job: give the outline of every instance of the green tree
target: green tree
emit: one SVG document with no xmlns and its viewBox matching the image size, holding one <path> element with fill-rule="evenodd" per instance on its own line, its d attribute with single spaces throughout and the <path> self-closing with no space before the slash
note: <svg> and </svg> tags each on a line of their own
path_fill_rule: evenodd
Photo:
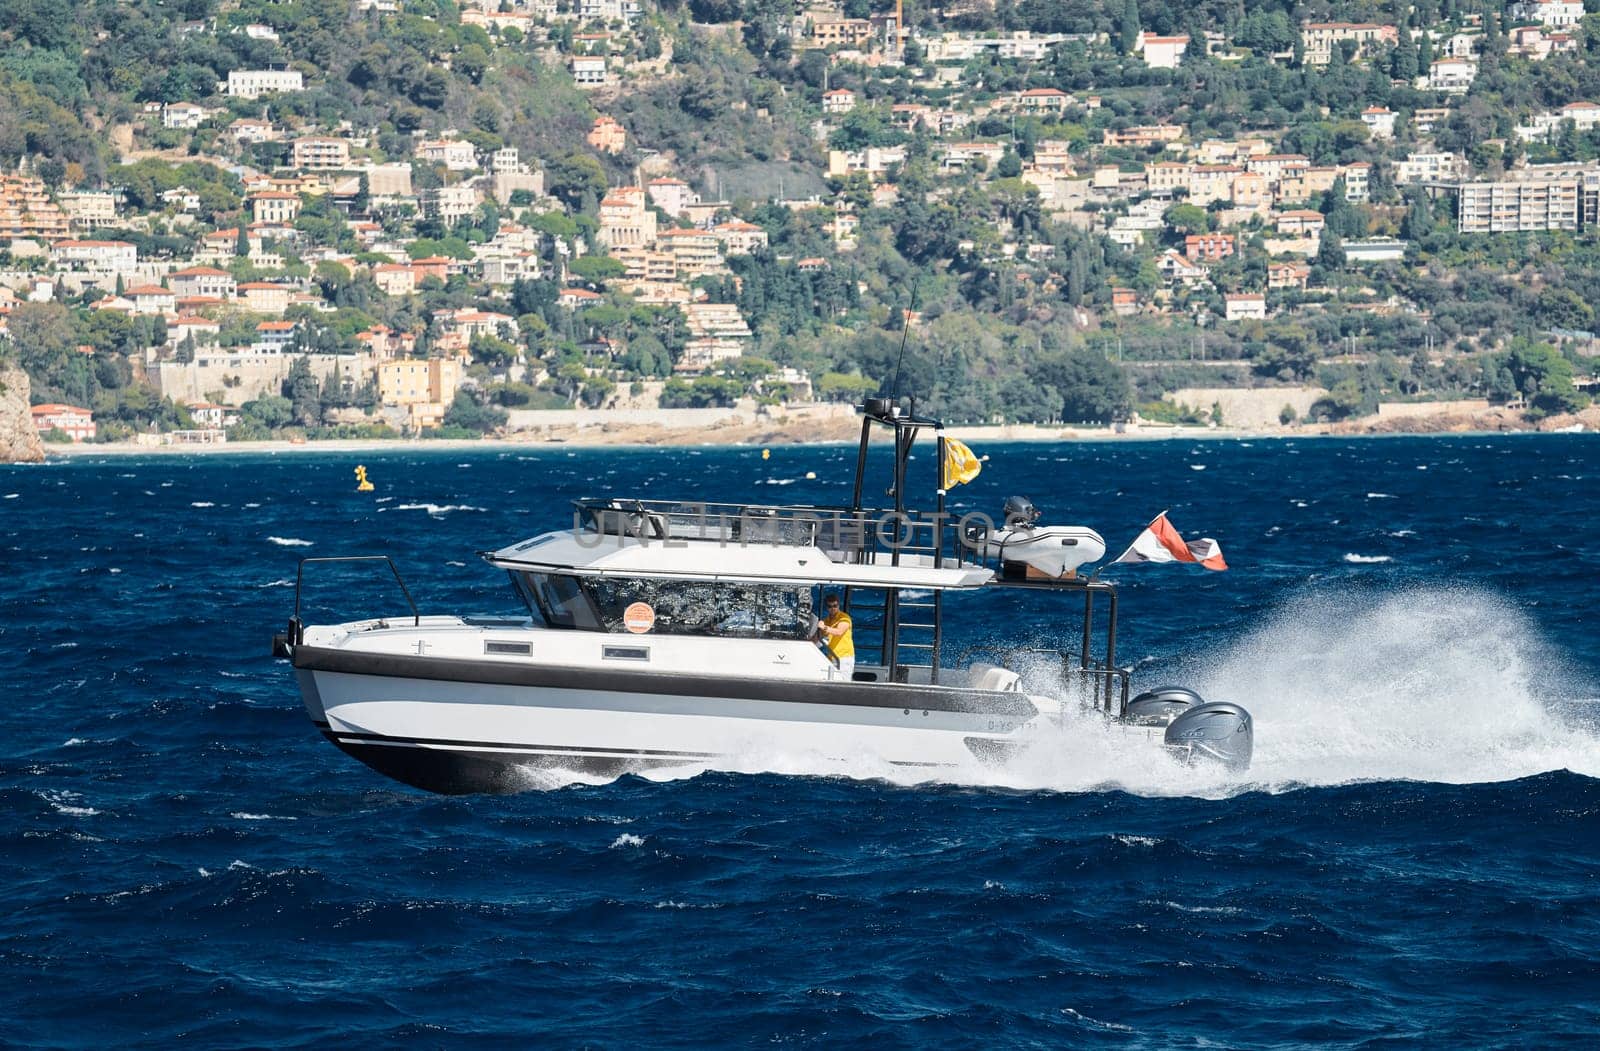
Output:
<svg viewBox="0 0 1600 1051">
<path fill-rule="evenodd" d="M 1132 54 L 1137 45 L 1137 39 L 1141 30 L 1140 12 L 1137 0 L 1125 0 L 1117 19 L 1117 37 L 1120 49 L 1125 54 Z"/>
<path fill-rule="evenodd" d="M 1080 348 L 1039 354 L 1027 366 L 1027 373 L 1035 382 L 1055 389 L 1061 396 L 1058 419 L 1068 422 L 1109 422 L 1126 418 L 1132 407 L 1132 389 L 1122 368 L 1097 351 Z"/>
<path fill-rule="evenodd" d="M 295 360 L 282 384 L 282 395 L 291 402 L 293 418 L 295 422 L 308 427 L 320 425 L 322 417 L 321 385 L 311 370 L 309 358 L 302 356 Z"/>
<path fill-rule="evenodd" d="M 1499 365 L 1509 372 L 1516 390 L 1527 400 L 1531 414 L 1537 416 L 1561 412 L 1573 412 L 1587 404 L 1589 398 L 1573 389 L 1573 365 L 1551 345 L 1533 341 L 1524 337 L 1512 341 L 1510 348 L 1500 359 Z"/>
<path fill-rule="evenodd" d="M 573 209 L 584 209 L 586 201 L 597 200 L 605 191 L 607 184 L 605 173 L 598 160 L 587 154 L 574 152 L 551 161 L 546 169 L 547 191 Z"/>
<path fill-rule="evenodd" d="M 621 262 L 606 256 L 585 255 L 572 260 L 568 265 L 568 273 L 587 283 L 600 285 L 607 281 L 622 277 L 626 272 L 626 266 Z"/>
<path fill-rule="evenodd" d="M 451 406 L 444 416 L 443 422 L 446 428 L 457 428 L 480 435 L 503 426 L 508 418 L 505 412 L 494 407 L 482 404 L 466 389 L 457 390 Z"/>
<path fill-rule="evenodd" d="M 1201 207 L 1185 203 L 1171 205 L 1163 214 L 1164 222 L 1179 235 L 1201 234 L 1210 232 L 1211 222 L 1209 213 Z"/>
</svg>

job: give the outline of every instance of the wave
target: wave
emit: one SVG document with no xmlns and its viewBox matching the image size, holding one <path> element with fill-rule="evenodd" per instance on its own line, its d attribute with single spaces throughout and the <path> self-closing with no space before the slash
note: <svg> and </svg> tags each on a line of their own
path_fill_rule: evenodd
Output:
<svg viewBox="0 0 1600 1051">
<path fill-rule="evenodd" d="M 266 539 L 270 542 L 279 546 L 294 547 L 298 547 L 313 546 L 313 542 L 297 538 L 288 538 L 276 536 L 268 536 Z"/>
<path fill-rule="evenodd" d="M 484 512 L 485 508 L 476 506 L 451 504 L 447 505 L 440 505 L 432 503 L 410 503 L 395 505 L 394 510 L 424 510 L 432 517 L 439 518 L 456 511 L 475 512 Z M 388 507 L 379 510 L 388 511 Z"/>
<path fill-rule="evenodd" d="M 1387 563 L 1393 561 L 1392 557 L 1380 555 L 1376 556 L 1371 556 L 1352 553 L 1346 553 L 1343 557 L 1343 562 L 1354 564 L 1376 564 Z"/>
</svg>

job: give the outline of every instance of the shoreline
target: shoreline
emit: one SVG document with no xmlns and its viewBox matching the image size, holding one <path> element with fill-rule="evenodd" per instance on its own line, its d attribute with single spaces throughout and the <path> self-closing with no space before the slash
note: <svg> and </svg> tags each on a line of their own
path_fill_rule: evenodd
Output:
<svg viewBox="0 0 1600 1051">
<path fill-rule="evenodd" d="M 713 426 L 706 428 L 665 428 L 657 426 L 583 427 L 568 430 L 476 439 L 330 439 L 321 441 L 280 439 L 203 444 L 151 445 L 129 442 L 44 445 L 46 462 L 94 457 L 339 453 L 438 452 L 628 448 L 747 447 L 855 444 L 859 434 L 859 416 L 818 423 L 797 421 Z M 1181 440 L 1287 440 L 1317 438 L 1469 437 L 1533 434 L 1600 432 L 1599 407 L 1571 417 L 1553 417 L 1536 426 L 1503 413 L 1474 418 L 1440 417 L 1318 425 L 1299 427 L 1243 428 L 1189 426 L 1061 427 L 1030 425 L 951 425 L 945 434 L 969 443 L 1006 443 L 1135 442 Z M 1569 431 L 1580 424 L 1583 432 Z"/>
</svg>

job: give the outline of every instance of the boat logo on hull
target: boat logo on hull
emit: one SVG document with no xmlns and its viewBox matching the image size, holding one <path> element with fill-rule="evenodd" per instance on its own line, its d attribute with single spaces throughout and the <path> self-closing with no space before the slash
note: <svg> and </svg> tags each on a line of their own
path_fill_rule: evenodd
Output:
<svg viewBox="0 0 1600 1051">
<path fill-rule="evenodd" d="M 655 612 L 652 606 L 644 602 L 634 602 L 628 606 L 624 612 L 623 621 L 624 625 L 629 632 L 637 634 L 647 633 L 652 629 L 655 622 Z"/>
</svg>

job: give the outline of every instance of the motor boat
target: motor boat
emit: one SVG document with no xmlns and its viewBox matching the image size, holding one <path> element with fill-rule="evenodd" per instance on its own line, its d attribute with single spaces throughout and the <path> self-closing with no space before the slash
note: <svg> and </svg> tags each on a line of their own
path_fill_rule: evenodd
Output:
<svg viewBox="0 0 1600 1051">
<path fill-rule="evenodd" d="M 1030 501 L 1012 497 L 998 518 L 948 513 L 945 428 L 910 405 L 871 398 L 864 407 L 852 503 L 847 507 L 700 503 L 616 498 L 578 501 L 571 528 L 544 533 L 479 555 L 508 576 L 522 609 L 514 616 L 423 615 L 389 556 L 361 555 L 301 559 L 294 612 L 272 651 L 291 663 L 310 718 L 333 744 L 387 777 L 440 793 L 515 791 L 528 785 L 530 766 L 610 774 L 664 767 L 717 768 L 765 750 L 844 759 L 866 753 L 893 765 L 934 769 L 978 761 L 1002 762 L 1052 727 L 1087 718 L 1147 739 L 1182 760 L 1246 769 L 1254 740 L 1247 711 L 1174 686 L 1131 696 L 1130 669 L 1116 665 L 1117 591 L 1113 583 L 1081 571 L 1106 554 L 1103 539 L 1086 527 L 1041 525 Z M 1075 649 L 972 651 L 947 660 L 944 622 L 947 604 L 999 588 L 1058 594 L 1077 615 Z M 332 562 L 387 563 L 408 611 L 335 625 L 304 623 L 301 593 L 308 569 Z M 848 674 L 816 641 L 818 595 L 838 595 L 854 621 L 855 664 Z M 863 498 L 872 435 L 892 432 L 890 507 L 870 507 Z M 907 506 L 913 444 L 930 433 L 937 447 L 931 510 Z"/>
</svg>

